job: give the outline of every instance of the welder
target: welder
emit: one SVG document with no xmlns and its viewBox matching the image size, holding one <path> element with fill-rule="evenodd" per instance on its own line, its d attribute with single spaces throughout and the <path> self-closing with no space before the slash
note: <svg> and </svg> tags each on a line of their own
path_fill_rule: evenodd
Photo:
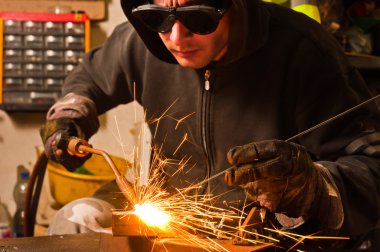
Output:
<svg viewBox="0 0 380 252">
<path fill-rule="evenodd" d="M 369 99 L 371 94 L 358 71 L 348 61 L 340 45 L 313 19 L 285 7 L 256 0 L 121 0 L 121 5 L 128 21 L 117 26 L 102 46 L 95 48 L 85 55 L 81 64 L 66 78 L 63 88 L 63 97 L 48 110 L 46 125 L 40 130 L 48 157 L 63 164 L 70 170 L 82 164 L 86 160 L 68 155 L 63 146 L 70 135 L 88 140 L 99 128 L 98 116 L 115 107 L 136 100 L 146 111 L 146 118 L 156 118 L 170 107 L 170 117 L 160 121 L 160 125 L 149 124 L 154 135 L 151 145 L 162 146 L 162 155 L 174 161 L 189 156 L 188 169 L 178 170 L 178 166 L 171 164 L 165 167 L 167 189 L 182 188 L 202 181 L 231 167 L 225 174 L 209 181 L 197 192 L 219 195 L 219 201 L 242 206 L 246 198 L 266 209 L 281 228 L 309 234 L 328 230 L 331 234 L 351 237 L 349 241 L 331 242 L 327 245 L 342 248 L 358 246 L 380 225 L 380 115 L 377 103 L 370 103 L 324 126 L 290 141 L 285 140 Z M 49 229 L 50 234 L 96 231 L 111 224 L 110 208 L 120 208 L 115 198 L 98 195 L 72 202 L 58 212 Z M 189 139 L 177 150 L 178 145 L 186 133 Z M 191 115 L 180 124 L 169 118 L 180 118 Z"/>
</svg>

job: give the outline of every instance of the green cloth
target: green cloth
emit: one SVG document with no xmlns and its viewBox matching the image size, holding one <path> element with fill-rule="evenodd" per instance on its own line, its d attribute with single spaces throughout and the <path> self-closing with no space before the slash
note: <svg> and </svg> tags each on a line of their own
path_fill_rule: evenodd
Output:
<svg viewBox="0 0 380 252">
<path fill-rule="evenodd" d="M 79 174 L 91 175 L 95 175 L 95 174 L 82 165 L 82 166 L 79 167 L 74 170 L 73 172 Z"/>
</svg>

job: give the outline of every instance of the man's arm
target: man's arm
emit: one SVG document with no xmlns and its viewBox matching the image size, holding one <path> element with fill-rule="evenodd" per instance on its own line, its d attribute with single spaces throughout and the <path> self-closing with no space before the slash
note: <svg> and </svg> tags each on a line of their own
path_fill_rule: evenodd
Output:
<svg viewBox="0 0 380 252">
<path fill-rule="evenodd" d="M 84 55 L 83 60 L 66 79 L 63 88 L 63 95 L 71 93 L 87 97 L 95 103 L 96 107 L 97 113 L 101 114 L 110 109 L 118 105 L 127 103 L 133 101 L 134 97 L 133 83 L 136 73 L 131 73 L 132 68 L 131 65 L 137 65 L 135 61 L 138 51 L 134 52 L 132 44 L 139 43 L 135 36 L 137 36 L 132 27 L 129 23 L 123 23 L 115 28 L 109 38 L 99 47 L 93 49 L 88 53 Z"/>
<path fill-rule="evenodd" d="M 66 78 L 63 88 L 63 97 L 54 104 L 49 110 L 47 114 L 46 123 L 41 129 L 41 136 L 45 146 L 45 152 L 49 158 L 62 164 L 67 168 L 72 170 L 81 165 L 88 157 L 82 158 L 71 156 L 66 152 L 66 148 L 68 140 L 71 136 L 76 136 L 88 140 L 92 135 L 96 133 L 99 127 L 98 115 L 120 104 L 132 101 L 131 89 L 127 79 L 127 64 L 133 64 L 132 57 L 127 55 L 128 45 L 133 36 L 133 32 L 131 26 L 126 23 L 117 27 L 110 37 L 105 42 L 101 47 L 96 48 L 84 55 L 82 63 Z"/>
</svg>

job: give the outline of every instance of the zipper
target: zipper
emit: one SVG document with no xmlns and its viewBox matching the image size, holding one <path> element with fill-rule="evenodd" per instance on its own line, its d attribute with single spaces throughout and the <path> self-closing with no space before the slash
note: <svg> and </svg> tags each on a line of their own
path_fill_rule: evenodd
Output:
<svg viewBox="0 0 380 252">
<path fill-rule="evenodd" d="M 204 82 L 205 86 L 205 90 L 208 91 L 210 90 L 210 82 L 209 80 L 211 75 L 211 71 L 210 70 L 206 70 L 204 75 L 205 83 Z"/>
<path fill-rule="evenodd" d="M 201 126 L 201 131 L 203 150 L 205 155 L 207 167 L 207 175 L 205 179 L 207 180 L 211 175 L 211 162 L 208 143 L 207 139 L 208 135 L 208 124 L 209 106 L 209 102 L 211 93 L 209 92 L 210 88 L 210 80 L 211 72 L 210 70 L 206 70 L 204 74 L 204 88 L 205 92 L 203 92 L 202 97 Z M 206 190 L 209 195 L 211 192 L 210 185 L 210 181 L 208 181 L 206 185 Z"/>
</svg>

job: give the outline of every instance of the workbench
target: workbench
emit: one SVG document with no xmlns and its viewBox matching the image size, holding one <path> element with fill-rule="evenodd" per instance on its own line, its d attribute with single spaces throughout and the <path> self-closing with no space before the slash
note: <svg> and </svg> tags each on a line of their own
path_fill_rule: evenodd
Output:
<svg viewBox="0 0 380 252">
<path fill-rule="evenodd" d="M 83 251 L 90 252 L 96 251 L 113 252 L 186 252 L 203 252 L 210 251 L 192 245 L 185 241 L 171 238 L 157 240 L 153 240 L 146 237 L 129 237 L 121 236 L 117 237 L 106 233 L 90 233 L 86 234 L 62 235 L 49 236 L 30 237 L 7 239 L 0 240 L 0 252 L 58 252 L 79 252 Z M 274 251 L 273 247 L 267 245 L 243 246 L 232 245 L 231 241 L 227 240 L 217 240 L 218 244 L 222 245 L 226 250 L 231 252 Z"/>
</svg>

